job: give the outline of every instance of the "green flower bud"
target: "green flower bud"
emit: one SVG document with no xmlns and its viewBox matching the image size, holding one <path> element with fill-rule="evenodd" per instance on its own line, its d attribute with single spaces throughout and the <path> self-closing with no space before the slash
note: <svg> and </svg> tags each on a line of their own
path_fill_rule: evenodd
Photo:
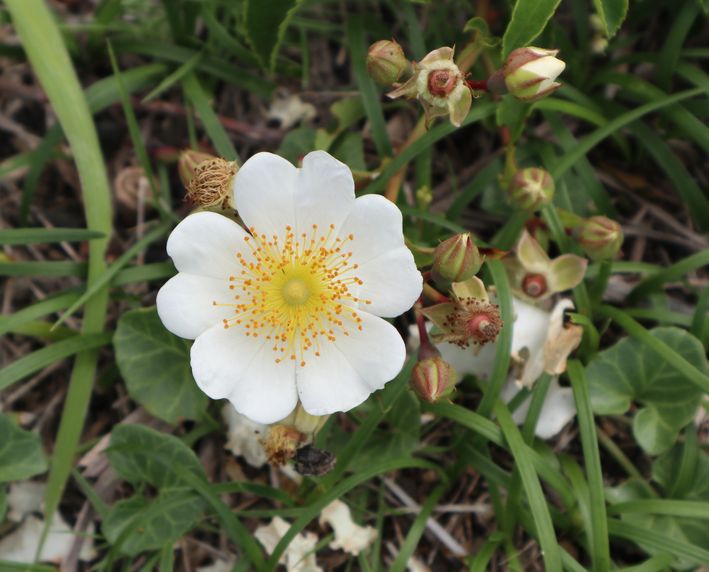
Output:
<svg viewBox="0 0 709 572">
<path fill-rule="evenodd" d="M 581 227 L 579 241 L 584 251 L 592 260 L 596 261 L 613 259 L 619 252 L 623 243 L 624 238 L 621 226 L 615 221 L 604 216 L 593 216 L 586 220 Z"/>
<path fill-rule="evenodd" d="M 508 189 L 509 196 L 512 203 L 521 209 L 528 211 L 535 211 L 545 205 L 550 203 L 553 199 L 555 188 L 554 182 L 551 176 L 546 170 L 534 167 L 519 170 L 515 173 L 510 182 Z"/>
<path fill-rule="evenodd" d="M 411 384 L 414 391 L 421 399 L 432 403 L 448 396 L 453 392 L 457 379 L 457 375 L 453 367 L 438 355 L 418 361 L 414 367 L 412 374 Z"/>
<path fill-rule="evenodd" d="M 439 244 L 435 251 L 432 269 L 432 275 L 435 281 L 446 286 L 453 282 L 461 282 L 467 280 L 477 274 L 484 260 L 474 242 L 470 233 L 463 233 L 454 236 Z"/>
<path fill-rule="evenodd" d="M 562 85 L 555 80 L 565 68 L 565 63 L 555 57 L 559 50 L 549 50 L 533 47 L 525 47 L 517 49 L 510 53 L 504 65 L 505 83 L 509 92 L 516 98 L 522 101 L 531 102 L 539 99 L 551 93 Z"/>
<path fill-rule="evenodd" d="M 367 57 L 367 69 L 370 76 L 378 83 L 385 86 L 390 86 L 399 80 L 399 79 L 409 67 L 409 63 L 405 55 L 401 46 L 394 40 L 380 40 L 370 46 Z"/>
</svg>

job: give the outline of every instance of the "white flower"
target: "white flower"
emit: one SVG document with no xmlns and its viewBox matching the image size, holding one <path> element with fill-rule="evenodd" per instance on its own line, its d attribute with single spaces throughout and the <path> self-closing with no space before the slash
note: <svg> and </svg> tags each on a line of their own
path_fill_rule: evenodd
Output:
<svg viewBox="0 0 709 572">
<path fill-rule="evenodd" d="M 158 292 L 157 310 L 166 328 L 180 337 L 196 340 L 191 349 L 191 368 L 198 386 L 211 398 L 228 398 L 239 412 L 259 423 L 274 423 L 290 414 L 299 398 L 308 414 L 321 415 L 352 409 L 398 374 L 406 357 L 403 341 L 394 327 L 380 317 L 394 317 L 409 309 L 421 293 L 422 279 L 410 251 L 404 245 L 401 214 L 395 205 L 379 195 L 368 195 L 355 199 L 353 176 L 347 167 L 323 151 L 307 154 L 300 170 L 276 155 L 260 152 L 245 163 L 235 177 L 235 198 L 237 209 L 249 232 L 225 216 L 203 211 L 189 216 L 172 231 L 166 248 L 179 272 Z"/>
<path fill-rule="evenodd" d="M 299 533 L 292 540 L 279 560 L 279 564 L 285 564 L 287 572 L 322 572 L 322 568 L 316 564 L 315 547 L 318 541 L 317 534 L 308 531 L 305 535 Z M 274 517 L 268 526 L 259 526 L 254 533 L 255 538 L 264 546 L 268 554 L 272 554 L 278 543 L 291 527 L 287 522 L 279 517 Z"/>
<path fill-rule="evenodd" d="M 356 556 L 369 547 L 378 536 L 377 530 L 370 526 L 359 526 L 352 520 L 350 508 L 343 501 L 335 500 L 322 510 L 319 520 L 319 524 L 328 523 L 333 529 L 335 534 L 335 538 L 328 546 L 334 550 L 341 549 L 350 554 Z"/>
</svg>

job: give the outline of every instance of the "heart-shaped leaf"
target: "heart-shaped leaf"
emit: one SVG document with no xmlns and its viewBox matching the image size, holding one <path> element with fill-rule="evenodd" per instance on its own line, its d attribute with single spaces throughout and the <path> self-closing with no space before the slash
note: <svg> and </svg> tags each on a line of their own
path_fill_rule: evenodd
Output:
<svg viewBox="0 0 709 572">
<path fill-rule="evenodd" d="M 47 464 L 39 436 L 32 432 L 23 430 L 15 424 L 9 416 L 0 414 L 0 482 L 28 479 L 47 470 Z"/>
<path fill-rule="evenodd" d="M 160 489 L 186 486 L 180 476 L 180 471 L 187 471 L 206 480 L 205 472 L 199 460 L 191 449 L 174 436 L 156 431 L 142 425 L 120 425 L 113 430 L 107 454 L 111 465 L 122 478 L 133 483 L 146 482 Z"/>
<path fill-rule="evenodd" d="M 676 440 L 679 430 L 691 421 L 702 399 L 702 391 L 644 343 L 633 338 L 624 338 L 613 346 L 599 353 L 587 366 L 586 372 L 593 409 L 598 414 L 622 414 L 629 410 L 633 402 L 640 407 L 633 424 L 633 431 L 636 439 L 643 449 L 652 454 L 658 454 L 668 449 Z M 652 334 L 662 341 L 702 372 L 707 372 L 707 363 L 701 343 L 683 329 L 662 327 L 651 330 Z"/>
<path fill-rule="evenodd" d="M 117 362 L 130 396 L 153 415 L 175 425 L 180 419 L 199 419 L 205 411 L 208 400 L 195 383 L 191 371 L 189 360 L 190 342 L 174 336 L 164 328 L 154 308 L 131 311 L 124 313 L 119 320 L 114 340 Z"/>
<path fill-rule="evenodd" d="M 102 530 L 107 540 L 114 546 L 118 542 L 120 552 L 133 557 L 143 551 L 160 549 L 169 542 L 174 542 L 196 525 L 204 509 L 204 502 L 202 498 L 187 489 L 174 489 L 153 499 L 147 499 L 139 494 L 115 503 L 104 520 Z"/>
</svg>

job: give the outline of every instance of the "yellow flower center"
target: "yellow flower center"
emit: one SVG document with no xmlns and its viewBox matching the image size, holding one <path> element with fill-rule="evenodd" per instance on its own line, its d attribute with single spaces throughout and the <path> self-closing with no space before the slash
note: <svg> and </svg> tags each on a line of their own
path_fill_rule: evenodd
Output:
<svg viewBox="0 0 709 572">
<path fill-rule="evenodd" d="M 262 337 L 270 343 L 277 363 L 283 359 L 298 360 L 303 367 L 306 363 L 306 355 L 319 356 L 322 344 L 336 341 L 340 335 L 349 336 L 351 328 L 362 330 L 361 319 L 355 309 L 359 303 L 372 303 L 357 296 L 362 280 L 355 275 L 358 265 L 351 262 L 353 254 L 346 246 L 354 240 L 353 234 L 343 238 L 334 236 L 334 225 L 330 225 L 327 233 L 320 232 L 317 225 L 313 225 L 309 232 L 295 233 L 291 227 L 286 227 L 285 238 L 281 240 L 275 235 L 269 238 L 264 234 L 258 234 L 254 228 L 250 229 L 251 235 L 244 238 L 253 255 L 248 258 L 237 252 L 236 256 L 241 268 L 238 274 L 229 276 L 229 289 L 234 291 L 233 302 L 212 304 L 233 308 L 234 315 L 223 320 L 225 329 L 239 325 L 243 328 L 247 336 Z"/>
</svg>

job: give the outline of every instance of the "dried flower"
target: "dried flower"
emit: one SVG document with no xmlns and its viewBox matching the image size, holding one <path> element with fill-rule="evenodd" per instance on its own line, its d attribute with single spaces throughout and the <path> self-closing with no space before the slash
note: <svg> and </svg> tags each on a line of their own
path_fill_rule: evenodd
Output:
<svg viewBox="0 0 709 572">
<path fill-rule="evenodd" d="M 437 116 L 449 116 L 451 123 L 458 128 L 467 115 L 472 103 L 472 94 L 470 88 L 465 84 L 464 75 L 453 61 L 454 49 L 449 47 L 441 47 L 431 52 L 418 63 L 414 62 L 414 75 L 403 84 L 388 94 L 391 99 L 403 96 L 409 98 L 417 98 L 423 106 L 427 125 Z"/>
<path fill-rule="evenodd" d="M 452 301 L 439 304 L 423 309 L 422 313 L 434 323 L 440 331 L 432 335 L 432 339 L 437 342 L 444 341 L 456 344 L 462 347 L 467 347 L 471 344 L 482 345 L 494 341 L 497 337 L 503 325 L 498 304 L 491 304 L 484 284 L 478 278 L 473 277 L 463 282 L 459 282 L 451 284 L 452 296 Z"/>
<path fill-rule="evenodd" d="M 204 208 L 218 207 L 223 209 L 230 208 L 235 209 L 233 181 L 238 169 L 236 163 L 227 161 L 221 158 L 216 157 L 199 163 L 195 169 L 187 187 L 187 197 L 194 204 Z"/>
<path fill-rule="evenodd" d="M 531 102 L 539 99 L 551 93 L 562 85 L 555 80 L 565 68 L 565 62 L 555 57 L 559 50 L 550 50 L 533 47 L 523 47 L 512 51 L 505 62 L 504 69 L 505 84 L 509 92 L 516 98 L 522 101 Z"/>
</svg>

